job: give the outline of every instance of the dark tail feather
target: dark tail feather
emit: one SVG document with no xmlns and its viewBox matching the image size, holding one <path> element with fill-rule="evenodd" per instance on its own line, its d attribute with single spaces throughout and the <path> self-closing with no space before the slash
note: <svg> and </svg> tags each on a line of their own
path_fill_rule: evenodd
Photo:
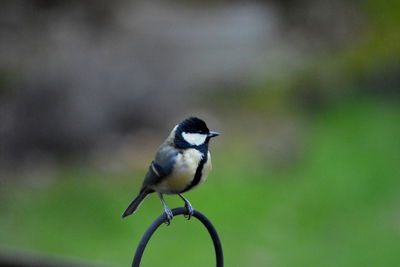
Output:
<svg viewBox="0 0 400 267">
<path fill-rule="evenodd" d="M 146 189 L 142 189 L 138 195 L 129 205 L 122 215 L 122 219 L 123 218 L 130 215 L 136 211 L 136 210 L 147 196 L 149 194 L 153 192 L 152 190 Z"/>
</svg>

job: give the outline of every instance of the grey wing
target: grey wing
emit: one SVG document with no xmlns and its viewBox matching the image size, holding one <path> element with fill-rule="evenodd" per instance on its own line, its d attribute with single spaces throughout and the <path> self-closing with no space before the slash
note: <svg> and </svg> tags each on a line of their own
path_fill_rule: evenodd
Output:
<svg viewBox="0 0 400 267">
<path fill-rule="evenodd" d="M 150 185 L 156 184 L 171 173 L 176 160 L 177 154 L 178 156 L 179 151 L 171 146 L 165 146 L 160 148 L 156 155 L 155 159 L 150 165 L 142 186 L 143 187 Z"/>
</svg>

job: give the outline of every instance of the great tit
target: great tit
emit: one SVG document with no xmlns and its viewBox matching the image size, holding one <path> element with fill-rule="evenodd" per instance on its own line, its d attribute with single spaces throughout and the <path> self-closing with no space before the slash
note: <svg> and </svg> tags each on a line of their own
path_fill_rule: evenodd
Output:
<svg viewBox="0 0 400 267">
<path fill-rule="evenodd" d="M 139 193 L 136 197 L 130 204 L 122 215 L 123 218 L 135 212 L 146 197 L 153 192 L 157 193 L 164 207 L 164 210 L 167 215 L 167 224 L 173 219 L 173 214 L 166 204 L 163 198 L 163 194 L 177 194 L 185 202 L 185 206 L 188 212 L 188 220 L 192 216 L 194 211 L 190 202 L 181 194 L 190 190 L 203 183 L 206 179 L 211 168 L 211 157 L 208 148 L 209 142 L 211 138 L 219 135 L 219 133 L 210 131 L 204 121 L 195 117 L 190 117 L 175 126 L 165 141 L 159 148 L 154 159 L 150 165 Z"/>
</svg>

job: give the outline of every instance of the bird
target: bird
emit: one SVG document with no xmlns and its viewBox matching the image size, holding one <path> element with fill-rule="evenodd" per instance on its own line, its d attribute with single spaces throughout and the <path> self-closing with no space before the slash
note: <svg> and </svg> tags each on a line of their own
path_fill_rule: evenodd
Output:
<svg viewBox="0 0 400 267">
<path fill-rule="evenodd" d="M 166 139 L 157 150 L 154 160 L 151 163 L 146 174 L 140 190 L 138 194 L 122 214 L 122 218 L 126 217 L 134 213 L 149 194 L 156 192 L 161 200 L 166 216 L 166 223 L 169 225 L 173 217 L 173 213 L 168 207 L 164 199 L 163 195 L 177 195 L 184 201 L 188 220 L 194 215 L 194 210 L 191 204 L 182 194 L 187 192 L 202 184 L 206 179 L 212 167 L 211 160 L 211 155 L 208 148 L 210 139 L 221 134 L 214 131 L 210 131 L 204 121 L 196 117 L 189 117 L 178 124 L 174 127 Z"/>
</svg>

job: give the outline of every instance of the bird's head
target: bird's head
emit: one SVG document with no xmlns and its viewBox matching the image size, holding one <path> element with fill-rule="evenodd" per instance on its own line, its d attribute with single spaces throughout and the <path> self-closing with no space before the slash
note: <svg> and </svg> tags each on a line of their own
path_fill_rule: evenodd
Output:
<svg viewBox="0 0 400 267">
<path fill-rule="evenodd" d="M 208 143 L 211 138 L 219 135 L 219 133 L 217 132 L 210 131 L 204 121 L 195 117 L 191 117 L 178 124 L 175 128 L 175 134 L 174 141 L 175 145 L 179 148 L 185 148 L 192 147 L 201 146 Z"/>
</svg>

